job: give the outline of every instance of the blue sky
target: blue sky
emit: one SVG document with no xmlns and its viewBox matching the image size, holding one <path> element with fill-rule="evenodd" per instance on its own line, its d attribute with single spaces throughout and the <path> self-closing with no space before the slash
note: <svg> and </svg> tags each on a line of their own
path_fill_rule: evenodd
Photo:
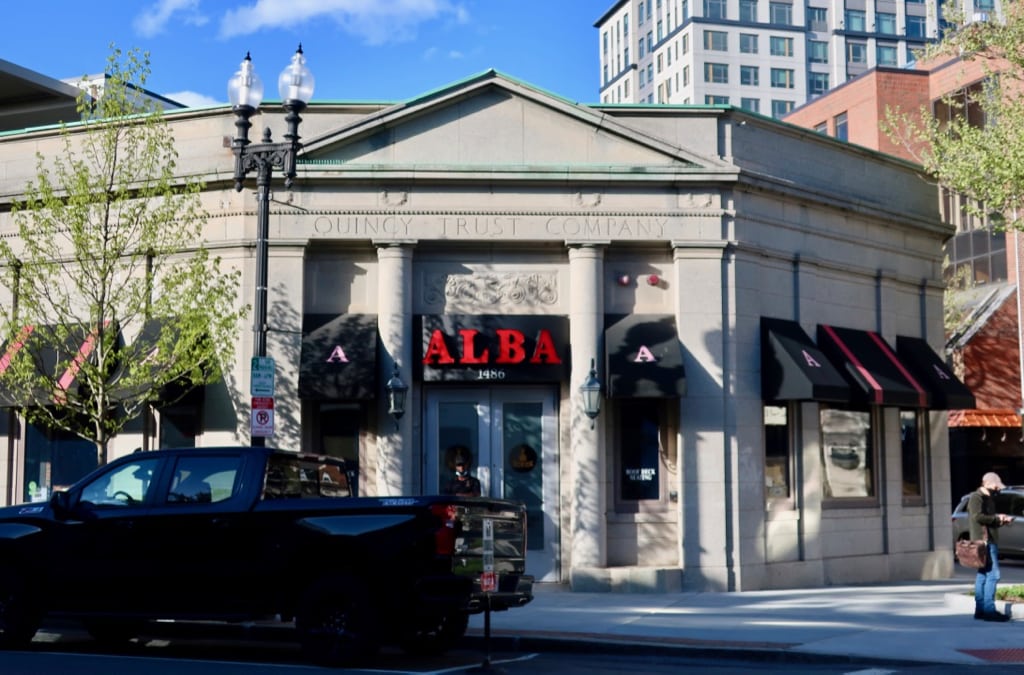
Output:
<svg viewBox="0 0 1024 675">
<path fill-rule="evenodd" d="M 93 0 L 32 0 L 4 3 L 4 36 L 0 44 L 0 58 L 60 80 L 102 72 L 112 43 L 125 50 L 136 47 L 149 52 L 152 72 L 146 88 L 194 106 L 227 101 L 226 84 L 248 50 L 266 87 L 266 99 L 277 99 L 276 80 L 300 42 L 316 81 L 314 101 L 401 101 L 492 68 L 571 100 L 588 103 L 599 101 L 599 41 L 594 22 L 614 4 L 614 0 Z"/>
</svg>

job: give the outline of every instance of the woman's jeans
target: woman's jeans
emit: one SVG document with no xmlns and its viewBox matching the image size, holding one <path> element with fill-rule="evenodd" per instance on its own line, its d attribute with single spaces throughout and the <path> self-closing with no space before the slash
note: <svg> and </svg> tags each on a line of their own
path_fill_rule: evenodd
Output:
<svg viewBox="0 0 1024 675">
<path fill-rule="evenodd" d="M 1000 578 L 996 544 L 988 542 L 988 564 L 977 571 L 975 586 L 975 612 L 988 614 L 996 613 L 995 597 L 997 584 Z"/>
</svg>

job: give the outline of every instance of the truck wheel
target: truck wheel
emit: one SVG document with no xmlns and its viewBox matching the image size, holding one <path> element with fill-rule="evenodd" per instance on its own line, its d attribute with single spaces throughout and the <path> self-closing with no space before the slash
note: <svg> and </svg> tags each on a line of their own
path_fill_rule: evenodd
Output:
<svg viewBox="0 0 1024 675">
<path fill-rule="evenodd" d="M 351 577 L 330 577 L 316 583 L 306 592 L 296 616 L 296 627 L 303 650 L 312 661 L 324 665 L 336 667 L 356 663 L 376 653 L 379 643 L 374 609 L 366 585 Z"/>
<path fill-rule="evenodd" d="M 469 616 L 464 612 L 453 612 L 444 615 L 420 618 L 413 625 L 403 641 L 403 648 L 409 653 L 419 655 L 432 655 L 441 654 L 453 648 L 465 634 L 468 626 Z"/>
<path fill-rule="evenodd" d="M 31 603 L 29 585 L 22 573 L 10 566 L 0 566 L 0 648 L 22 647 L 32 641 L 41 621 L 41 611 Z"/>
</svg>

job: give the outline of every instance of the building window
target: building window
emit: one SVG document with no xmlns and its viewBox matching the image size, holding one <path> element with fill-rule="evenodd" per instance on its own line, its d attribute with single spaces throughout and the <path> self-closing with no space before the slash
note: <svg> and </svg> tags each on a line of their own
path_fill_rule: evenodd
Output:
<svg viewBox="0 0 1024 675">
<path fill-rule="evenodd" d="M 681 11 L 682 15 L 682 19 L 684 20 L 688 19 L 691 15 L 689 3 L 689 0 L 682 0 Z"/>
<path fill-rule="evenodd" d="M 687 65 L 682 68 L 683 84 L 684 87 L 690 85 L 690 67 L 691 66 Z"/>
<path fill-rule="evenodd" d="M 794 69 L 772 68 L 770 72 L 772 88 L 785 88 L 789 89 L 794 88 L 795 84 L 794 79 Z"/>
<path fill-rule="evenodd" d="M 716 19 L 727 19 L 726 8 L 726 0 L 703 0 L 704 16 L 705 18 Z"/>
<path fill-rule="evenodd" d="M 874 444 L 871 412 L 867 409 L 823 407 L 820 411 L 823 489 L 823 496 L 827 499 L 871 498 L 875 497 Z"/>
<path fill-rule="evenodd" d="M 858 64 L 867 64 L 867 45 L 862 42 L 847 42 L 847 59 L 849 63 Z"/>
<path fill-rule="evenodd" d="M 908 15 L 906 18 L 906 36 L 909 38 L 924 38 L 926 35 L 926 17 L 922 16 L 914 16 Z"/>
<path fill-rule="evenodd" d="M 661 496 L 662 460 L 665 450 L 662 440 L 664 428 L 661 418 L 664 406 L 649 400 L 621 400 L 619 409 L 618 460 L 618 492 L 620 501 L 627 502 L 650 500 L 659 500 Z"/>
<path fill-rule="evenodd" d="M 818 133 L 823 135 L 827 135 L 828 131 L 827 122 L 822 122 L 814 126 L 814 131 Z"/>
<path fill-rule="evenodd" d="M 654 77 L 654 66 L 650 62 L 647 66 L 647 78 L 650 83 L 653 83 Z"/>
<path fill-rule="evenodd" d="M 638 7 L 638 24 L 641 25 L 644 23 L 645 17 L 644 9 L 646 4 L 641 0 Z"/>
<path fill-rule="evenodd" d="M 656 25 L 656 30 L 657 40 L 660 44 L 664 37 L 663 27 L 663 23 L 660 19 Z"/>
<path fill-rule="evenodd" d="M 740 21 L 750 23 L 757 23 L 757 0 L 740 0 L 739 5 L 739 15 Z"/>
<path fill-rule="evenodd" d="M 894 66 L 898 65 L 898 47 L 895 45 L 884 45 L 878 44 L 876 50 L 877 66 Z"/>
<path fill-rule="evenodd" d="M 609 35 L 606 30 L 602 35 L 602 52 L 605 57 L 607 57 L 609 40 Z"/>
<path fill-rule="evenodd" d="M 639 56 L 642 60 L 646 53 L 646 45 L 645 41 L 642 37 L 638 43 L 638 48 Z"/>
<path fill-rule="evenodd" d="M 876 13 L 876 28 L 878 33 L 893 35 L 897 34 L 896 23 L 896 15 L 891 13 Z"/>
<path fill-rule="evenodd" d="M 642 88 L 642 87 L 646 86 L 646 72 L 642 67 L 639 71 L 638 82 L 638 86 Z"/>
<path fill-rule="evenodd" d="M 739 37 L 740 39 L 740 53 L 754 54 L 758 53 L 758 35 L 754 34 L 745 34 L 741 33 Z"/>
<path fill-rule="evenodd" d="M 680 40 L 681 44 L 681 50 L 683 55 L 689 54 L 689 34 L 682 35 Z"/>
<path fill-rule="evenodd" d="M 651 31 L 646 34 L 646 48 L 648 52 L 653 52 L 653 35 Z"/>
<path fill-rule="evenodd" d="M 815 7 L 806 7 L 808 29 L 812 31 L 821 32 L 828 30 L 827 8 Z"/>
<path fill-rule="evenodd" d="M 723 84 L 728 83 L 728 64 L 706 62 L 705 65 L 704 82 L 713 83 Z"/>
<path fill-rule="evenodd" d="M 622 24 L 623 30 L 623 39 L 628 41 L 629 37 L 629 14 L 625 13 L 623 16 L 623 20 Z"/>
<path fill-rule="evenodd" d="M 749 112 L 759 113 L 759 98 L 749 98 L 745 97 L 741 98 L 741 102 L 740 107 L 744 110 L 751 111 Z"/>
<path fill-rule="evenodd" d="M 848 9 L 845 13 L 845 28 L 847 31 L 862 32 L 866 32 L 866 14 L 864 10 L 854 10 Z"/>
<path fill-rule="evenodd" d="M 704 49 L 714 51 L 728 51 L 727 40 L 727 33 L 723 31 L 704 30 Z"/>
<path fill-rule="evenodd" d="M 791 434 L 787 407 L 764 405 L 763 410 L 764 424 L 765 472 L 766 498 L 769 502 L 791 499 Z"/>
<path fill-rule="evenodd" d="M 817 96 L 823 94 L 829 90 L 829 73 L 823 73 L 811 72 L 809 75 L 808 89 L 811 96 Z"/>
<path fill-rule="evenodd" d="M 729 105 L 729 97 L 721 95 L 705 95 L 705 104 L 710 105 Z"/>
<path fill-rule="evenodd" d="M 30 502 L 48 501 L 54 490 L 65 489 L 99 466 L 95 444 L 66 431 L 50 429 L 30 422 L 25 429 L 25 453 L 21 501 Z"/>
<path fill-rule="evenodd" d="M 833 126 L 835 138 L 845 141 L 848 140 L 848 124 L 847 113 L 843 112 L 833 118 Z"/>
<path fill-rule="evenodd" d="M 625 47 L 623 57 L 626 68 L 630 65 L 629 47 Z"/>
<path fill-rule="evenodd" d="M 740 85 L 759 86 L 759 68 L 756 66 L 740 65 Z"/>
<path fill-rule="evenodd" d="M 793 110 L 794 106 L 794 102 L 790 100 L 772 100 L 772 116 L 775 118 L 781 118 Z"/>
<path fill-rule="evenodd" d="M 663 67 L 663 55 L 658 53 L 656 60 L 656 71 L 659 75 L 662 71 Z"/>
<path fill-rule="evenodd" d="M 318 406 L 317 419 L 314 429 L 316 434 L 315 445 L 317 453 L 344 460 L 349 484 L 353 496 L 359 495 L 360 439 L 362 426 L 366 411 L 357 403 L 320 402 Z"/>
<path fill-rule="evenodd" d="M 902 495 L 904 499 L 913 501 L 923 499 L 924 493 L 922 471 L 922 460 L 925 447 L 923 429 L 923 414 L 916 410 L 901 409 L 900 414 L 902 481 Z"/>
<path fill-rule="evenodd" d="M 794 52 L 793 45 L 793 38 L 787 37 L 772 36 L 770 39 L 770 54 L 773 56 L 793 56 Z"/>
<path fill-rule="evenodd" d="M 788 3 L 776 2 L 769 2 L 770 14 L 770 23 L 780 25 L 792 25 L 792 5 Z"/>
<path fill-rule="evenodd" d="M 808 58 L 811 63 L 828 63 L 828 43 L 823 41 L 817 41 L 811 40 L 808 45 Z"/>
</svg>

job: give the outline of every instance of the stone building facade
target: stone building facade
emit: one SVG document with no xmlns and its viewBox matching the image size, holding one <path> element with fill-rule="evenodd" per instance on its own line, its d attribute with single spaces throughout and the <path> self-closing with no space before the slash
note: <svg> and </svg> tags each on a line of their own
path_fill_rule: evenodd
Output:
<svg viewBox="0 0 1024 675">
<path fill-rule="evenodd" d="M 270 212 L 268 350 L 276 364 L 273 446 L 343 456 L 358 464 L 361 495 L 436 494 L 448 479 L 455 454 L 467 452 L 486 493 L 524 501 L 530 512 L 529 571 L 544 581 L 569 583 L 577 590 L 740 590 L 941 577 L 950 575 L 948 446 L 944 408 L 963 386 L 935 377 L 934 347 L 942 344 L 941 244 L 952 232 L 939 221 L 935 190 L 909 164 L 756 115 L 729 108 L 577 105 L 493 71 L 398 105 L 310 104 L 300 130 L 305 144 L 291 191 L 276 178 Z M 203 178 L 207 244 L 243 274 L 243 303 L 254 292 L 256 219 L 253 191 L 232 189 L 234 115 L 227 107 L 169 112 L 183 173 Z M 250 429 L 250 325 L 240 325 L 237 363 L 227 365 L 225 379 L 175 409 L 161 411 L 150 445 L 247 443 Z M 11 502 L 28 498 L 28 483 L 52 487 L 63 452 L 59 440 L 24 428 L 14 409 L 3 425 L 3 492 Z M 32 155 L 57 148 L 56 130 L 42 129 L 0 136 L 0 237 L 13 232 L 7 207 L 31 175 Z M 384 384 L 396 372 L 410 387 L 404 416 L 388 415 Z M 593 371 L 603 386 L 602 408 L 593 421 L 585 414 L 579 388 Z M 114 456 L 144 445 L 137 429 L 115 440 Z M 266 107 L 253 125 L 284 132 L 282 116 Z M 32 444 L 49 443 L 44 462 Z"/>
</svg>

